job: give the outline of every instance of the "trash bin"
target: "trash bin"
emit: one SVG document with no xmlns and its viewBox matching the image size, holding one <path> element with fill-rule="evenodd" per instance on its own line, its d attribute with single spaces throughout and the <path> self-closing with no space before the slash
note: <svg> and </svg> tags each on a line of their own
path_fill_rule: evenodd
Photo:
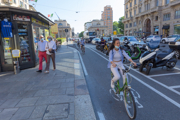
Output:
<svg viewBox="0 0 180 120">
<path fill-rule="evenodd" d="M 20 71 L 19 62 L 17 61 L 12 62 L 14 63 L 14 74 L 18 74 Z"/>
</svg>

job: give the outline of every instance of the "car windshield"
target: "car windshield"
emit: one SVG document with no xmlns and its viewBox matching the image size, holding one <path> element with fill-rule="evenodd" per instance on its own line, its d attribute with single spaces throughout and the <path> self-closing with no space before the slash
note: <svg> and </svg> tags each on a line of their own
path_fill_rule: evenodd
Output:
<svg viewBox="0 0 180 120">
<path fill-rule="evenodd" d="M 134 37 L 128 37 L 128 40 L 131 41 L 136 41 L 138 40 Z"/>
<path fill-rule="evenodd" d="M 97 34 L 94 32 L 89 32 L 89 36 L 95 36 Z"/>
<path fill-rule="evenodd" d="M 180 36 L 176 38 L 175 41 L 175 42 L 178 41 L 179 43 L 180 39 Z"/>
<path fill-rule="evenodd" d="M 98 41 L 100 39 L 96 38 L 95 40 Z"/>
</svg>

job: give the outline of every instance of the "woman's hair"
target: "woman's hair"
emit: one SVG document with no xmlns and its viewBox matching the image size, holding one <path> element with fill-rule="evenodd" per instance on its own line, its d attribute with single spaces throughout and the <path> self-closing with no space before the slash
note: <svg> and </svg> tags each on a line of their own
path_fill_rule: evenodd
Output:
<svg viewBox="0 0 180 120">
<path fill-rule="evenodd" d="M 114 38 L 109 50 L 108 53 L 116 47 L 114 45 L 117 40 L 120 40 L 118 38 Z M 122 49 L 124 48 L 120 47 L 121 50 L 124 50 Z"/>
</svg>

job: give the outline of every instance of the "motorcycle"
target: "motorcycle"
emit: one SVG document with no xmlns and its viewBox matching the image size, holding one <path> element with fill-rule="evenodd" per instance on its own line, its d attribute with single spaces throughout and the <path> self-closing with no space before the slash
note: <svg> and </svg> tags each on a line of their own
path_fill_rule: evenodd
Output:
<svg viewBox="0 0 180 120">
<path fill-rule="evenodd" d="M 161 67 L 165 66 L 170 69 L 174 68 L 177 62 L 177 59 L 174 51 L 171 47 L 168 51 L 168 49 L 164 49 L 164 50 L 160 47 L 166 47 L 164 46 L 159 47 L 159 45 L 153 46 L 149 44 L 147 44 L 147 46 L 146 46 L 148 51 L 144 52 L 141 56 L 139 61 L 140 63 L 139 71 L 142 72 L 144 67 L 145 69 L 146 67 L 146 72 L 144 73 L 148 75 L 152 67 L 153 68 Z M 152 50 L 153 49 L 155 50 Z"/>
<path fill-rule="evenodd" d="M 103 53 L 107 54 L 107 53 L 109 49 L 109 45 L 110 44 L 106 43 L 103 50 Z"/>
</svg>

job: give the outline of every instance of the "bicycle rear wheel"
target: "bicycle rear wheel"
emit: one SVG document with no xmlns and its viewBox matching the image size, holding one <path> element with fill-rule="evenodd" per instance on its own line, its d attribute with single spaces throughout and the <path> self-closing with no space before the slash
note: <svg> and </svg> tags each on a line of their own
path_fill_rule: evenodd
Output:
<svg viewBox="0 0 180 120">
<path fill-rule="evenodd" d="M 136 109 L 136 105 L 134 99 L 134 95 L 133 97 L 132 93 L 130 89 L 128 90 L 124 90 L 124 101 L 125 107 L 127 114 L 128 115 L 130 119 L 135 119 L 136 117 L 136 113 L 137 113 Z"/>
</svg>

